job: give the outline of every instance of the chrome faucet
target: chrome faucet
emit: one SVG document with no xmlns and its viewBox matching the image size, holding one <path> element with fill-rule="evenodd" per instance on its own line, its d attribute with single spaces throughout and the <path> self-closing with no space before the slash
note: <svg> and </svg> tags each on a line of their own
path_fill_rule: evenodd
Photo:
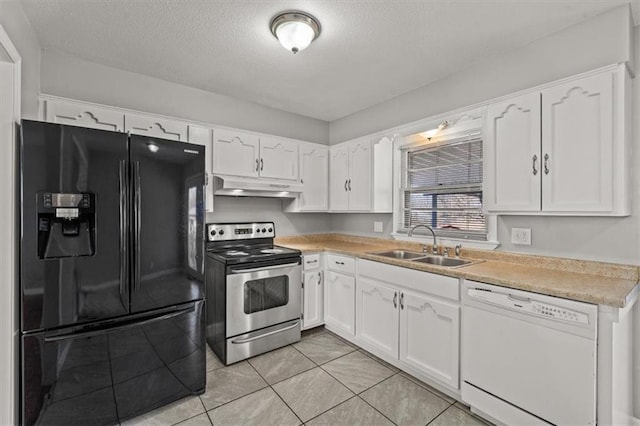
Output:
<svg viewBox="0 0 640 426">
<path fill-rule="evenodd" d="M 417 224 L 410 229 L 408 233 L 408 237 L 411 237 L 415 229 L 419 227 L 424 227 L 429 230 L 432 234 L 433 236 L 433 240 L 432 253 L 435 255 L 439 254 L 438 253 L 438 249 L 436 241 L 436 236 L 434 231 L 430 226 L 422 224 Z"/>
</svg>

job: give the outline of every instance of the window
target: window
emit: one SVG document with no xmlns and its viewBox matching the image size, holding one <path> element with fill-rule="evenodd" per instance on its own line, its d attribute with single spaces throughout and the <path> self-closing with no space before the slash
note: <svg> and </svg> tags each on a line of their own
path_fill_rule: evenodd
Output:
<svg viewBox="0 0 640 426">
<path fill-rule="evenodd" d="M 482 189 L 482 136 L 479 131 L 451 137 L 445 140 L 402 149 L 401 153 L 402 163 L 401 216 L 400 232 L 406 232 L 413 227 L 420 224 L 431 226 L 438 236 L 482 240 L 486 240 L 487 234 L 486 219 L 482 211 L 483 194 Z M 429 231 L 418 228 L 414 234 L 422 234 Z"/>
</svg>

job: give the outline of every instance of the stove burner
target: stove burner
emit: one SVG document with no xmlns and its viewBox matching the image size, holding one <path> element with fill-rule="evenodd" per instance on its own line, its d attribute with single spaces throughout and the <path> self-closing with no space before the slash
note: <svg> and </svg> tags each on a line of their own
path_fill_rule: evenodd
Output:
<svg viewBox="0 0 640 426">
<path fill-rule="evenodd" d="M 273 248 L 269 249 L 265 249 L 261 250 L 261 253 L 270 254 L 276 254 L 283 253 L 286 251 L 283 249 L 276 248 Z"/>
<path fill-rule="evenodd" d="M 243 251 L 235 250 L 229 250 L 231 251 L 227 251 L 223 254 L 230 256 L 247 256 L 250 254 L 248 253 Z"/>
</svg>

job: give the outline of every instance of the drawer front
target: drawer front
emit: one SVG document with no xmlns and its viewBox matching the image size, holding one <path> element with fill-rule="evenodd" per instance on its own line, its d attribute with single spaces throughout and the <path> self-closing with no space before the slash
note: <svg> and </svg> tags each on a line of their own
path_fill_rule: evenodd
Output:
<svg viewBox="0 0 640 426">
<path fill-rule="evenodd" d="M 333 254 L 327 254 L 327 265 L 328 269 L 347 274 L 355 275 L 355 259 L 351 257 Z"/>
<path fill-rule="evenodd" d="M 321 255 L 322 254 L 319 253 L 315 254 L 303 255 L 303 269 L 305 270 L 309 270 L 318 268 L 322 266 L 321 261 Z"/>
<path fill-rule="evenodd" d="M 360 260 L 358 275 L 369 277 L 419 292 L 433 295 L 457 301 L 460 301 L 460 279 L 402 267 L 390 265 L 379 262 L 364 260 Z"/>
</svg>

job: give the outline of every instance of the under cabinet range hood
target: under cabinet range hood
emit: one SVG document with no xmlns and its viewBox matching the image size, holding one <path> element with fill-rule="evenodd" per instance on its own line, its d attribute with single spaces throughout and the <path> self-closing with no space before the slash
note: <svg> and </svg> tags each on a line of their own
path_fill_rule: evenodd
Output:
<svg viewBox="0 0 640 426">
<path fill-rule="evenodd" d="M 291 181 L 273 180 L 261 178 L 253 178 L 228 175 L 213 175 L 214 195 L 237 196 L 251 196 L 279 198 L 296 198 L 303 190 L 303 185 L 296 181 Z"/>
</svg>

